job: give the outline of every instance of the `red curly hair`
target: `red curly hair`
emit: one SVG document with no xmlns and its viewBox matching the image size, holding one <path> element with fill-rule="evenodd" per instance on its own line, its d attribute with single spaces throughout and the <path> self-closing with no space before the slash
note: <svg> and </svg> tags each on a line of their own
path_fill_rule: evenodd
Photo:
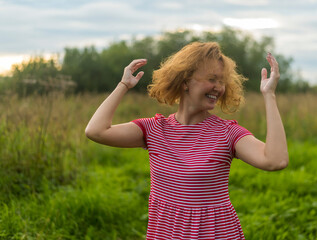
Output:
<svg viewBox="0 0 317 240">
<path fill-rule="evenodd" d="M 236 64 L 233 60 L 226 56 L 221 52 L 219 44 L 215 42 L 208 42 L 204 43 L 200 42 L 194 42 L 187 45 L 180 50 L 163 61 L 159 69 L 154 71 L 153 74 L 152 82 L 148 87 L 148 92 L 150 96 L 156 99 L 161 103 L 172 105 L 175 103 L 179 102 L 183 89 L 182 87 L 185 82 L 190 80 L 193 74 L 197 69 L 199 65 L 209 60 L 217 60 L 221 62 L 223 66 L 223 80 L 225 83 L 225 94 L 219 99 L 218 104 L 224 113 L 232 113 L 238 110 L 239 106 L 244 102 L 243 91 L 243 82 L 248 79 L 237 73 L 236 68 Z"/>
</svg>

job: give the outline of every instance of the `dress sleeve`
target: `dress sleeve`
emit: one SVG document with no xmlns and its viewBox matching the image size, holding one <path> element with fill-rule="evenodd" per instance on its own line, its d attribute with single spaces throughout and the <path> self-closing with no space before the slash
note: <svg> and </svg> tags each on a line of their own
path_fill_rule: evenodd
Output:
<svg viewBox="0 0 317 240">
<path fill-rule="evenodd" d="M 155 117 L 149 118 L 144 118 L 136 119 L 132 121 L 130 122 L 132 122 L 138 126 L 139 126 L 143 133 L 143 136 L 146 144 L 147 146 L 147 139 L 150 133 L 154 127 L 157 121 L 160 117 L 160 115 L 158 114 L 156 114 Z"/>
<path fill-rule="evenodd" d="M 235 157 L 235 146 L 238 141 L 243 137 L 247 136 L 248 135 L 253 135 L 252 133 L 243 127 L 239 125 L 237 121 L 233 120 L 231 120 L 228 125 L 227 132 L 227 137 L 230 151 L 233 157 Z"/>
</svg>

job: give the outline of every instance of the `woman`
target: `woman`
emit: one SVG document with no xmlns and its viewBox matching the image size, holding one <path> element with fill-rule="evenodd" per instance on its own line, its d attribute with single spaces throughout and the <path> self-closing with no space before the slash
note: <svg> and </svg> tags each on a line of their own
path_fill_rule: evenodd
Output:
<svg viewBox="0 0 317 240">
<path fill-rule="evenodd" d="M 243 100 L 242 83 L 245 79 L 235 71 L 236 65 L 231 59 L 222 54 L 218 44 L 213 42 L 203 43 L 196 42 L 188 45 L 162 63 L 161 68 L 155 71 L 153 75 L 153 82 L 149 87 L 149 94 L 160 102 L 168 104 L 178 103 L 178 111 L 167 118 L 159 114 L 152 118 L 138 119 L 128 123 L 112 125 L 111 121 L 117 107 L 125 93 L 136 85 L 143 75 L 143 71 L 133 75 L 139 68 L 145 65 L 147 61 L 143 59 L 134 60 L 126 67 L 121 81 L 115 89 L 97 110 L 91 119 L 86 129 L 87 138 L 102 144 L 118 147 L 142 147 L 148 149 L 150 158 L 151 180 L 151 190 L 149 200 L 149 218 L 147 234 L 147 239 L 245 239 L 236 213 L 230 201 L 228 191 L 228 179 L 231 162 L 234 157 L 238 158 L 255 167 L 270 171 L 284 169 L 289 163 L 285 133 L 275 99 L 275 91 L 279 76 L 278 64 L 273 56 L 269 53 L 266 58 L 271 67 L 271 73 L 268 79 L 266 69 L 262 68 L 261 91 L 265 101 L 267 124 L 267 135 L 265 143 L 257 139 L 246 129 L 238 125 L 236 121 L 222 119 L 210 113 L 218 103 L 224 112 L 236 111 Z"/>
</svg>

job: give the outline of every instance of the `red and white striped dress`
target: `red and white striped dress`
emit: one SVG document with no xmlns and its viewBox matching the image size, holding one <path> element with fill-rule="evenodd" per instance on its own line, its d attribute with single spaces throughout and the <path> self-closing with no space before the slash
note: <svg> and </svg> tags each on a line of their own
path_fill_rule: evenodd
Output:
<svg viewBox="0 0 317 240">
<path fill-rule="evenodd" d="M 244 239 L 240 222 L 229 198 L 228 187 L 228 181 L 231 162 L 235 154 L 234 147 L 237 141 L 244 136 L 252 134 L 247 130 L 240 126 L 233 120 L 225 120 L 213 115 L 201 122 L 193 125 L 181 125 L 175 118 L 175 113 L 166 118 L 161 114 L 157 114 L 152 118 L 145 118 L 132 121 L 139 126 L 143 132 L 150 158 L 151 186 L 149 201 L 149 217 L 147 233 L 147 240 L 162 240 L 227 239 Z"/>
</svg>

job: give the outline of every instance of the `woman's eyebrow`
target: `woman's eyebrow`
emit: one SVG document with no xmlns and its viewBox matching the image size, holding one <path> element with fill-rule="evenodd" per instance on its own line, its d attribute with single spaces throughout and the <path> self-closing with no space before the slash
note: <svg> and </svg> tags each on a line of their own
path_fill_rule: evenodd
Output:
<svg viewBox="0 0 317 240">
<path fill-rule="evenodd" d="M 210 78 L 219 78 L 219 76 L 215 74 L 208 74 L 207 77 Z"/>
</svg>

